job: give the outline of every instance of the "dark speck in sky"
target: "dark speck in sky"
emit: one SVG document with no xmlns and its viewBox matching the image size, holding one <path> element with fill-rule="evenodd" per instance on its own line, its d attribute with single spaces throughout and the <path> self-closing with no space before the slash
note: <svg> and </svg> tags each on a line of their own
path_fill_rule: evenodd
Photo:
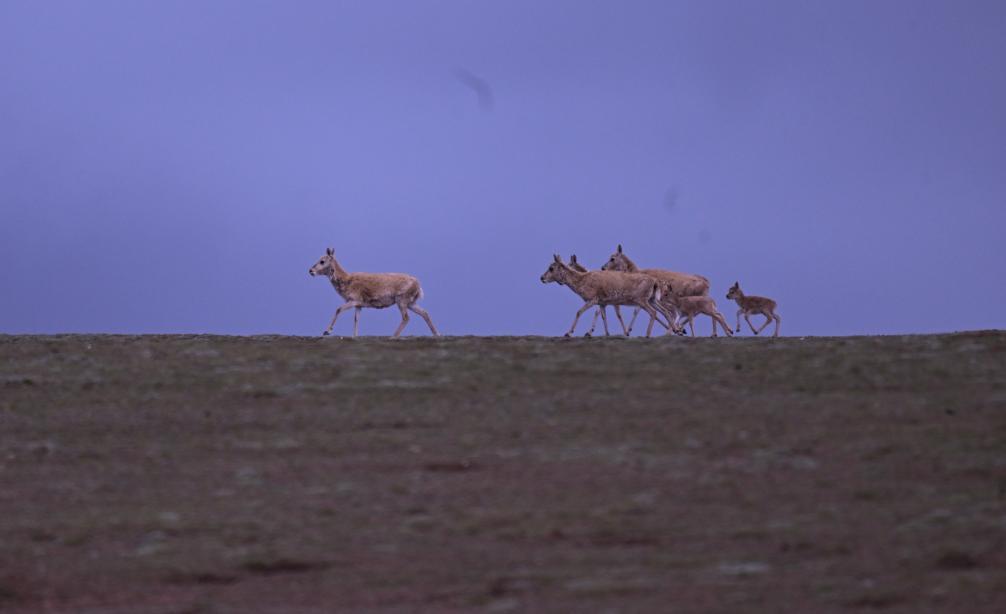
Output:
<svg viewBox="0 0 1006 614">
<path fill-rule="evenodd" d="M 494 98 L 492 89 L 488 82 L 484 79 L 463 68 L 456 68 L 453 73 L 459 82 L 474 92 L 477 98 L 478 104 L 481 109 L 487 111 L 492 110 L 494 103 Z"/>
</svg>

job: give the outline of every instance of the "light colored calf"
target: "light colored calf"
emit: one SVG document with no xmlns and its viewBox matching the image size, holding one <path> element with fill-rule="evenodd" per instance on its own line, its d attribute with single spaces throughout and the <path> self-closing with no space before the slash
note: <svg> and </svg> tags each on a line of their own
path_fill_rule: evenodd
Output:
<svg viewBox="0 0 1006 614">
<path fill-rule="evenodd" d="M 773 336 L 778 337 L 782 318 L 775 312 L 777 305 L 773 299 L 757 296 L 748 296 L 743 293 L 737 281 L 726 294 L 726 299 L 735 300 L 739 307 L 737 314 L 737 323 L 736 332 L 741 332 L 740 317 L 742 313 L 753 333 L 757 335 L 774 320 L 776 325 Z M 756 330 L 748 317 L 752 314 L 760 314 L 765 316 L 766 320 L 761 327 Z"/>
<path fill-rule="evenodd" d="M 328 248 L 325 255 L 308 270 L 311 276 L 322 275 L 328 278 L 337 292 L 347 301 L 337 309 L 329 326 L 323 331 L 322 335 L 329 335 L 334 326 L 339 315 L 347 309 L 355 308 L 353 337 L 358 336 L 358 324 L 360 309 L 365 308 L 381 309 L 394 305 L 398 306 L 402 319 L 393 336 L 398 337 L 409 321 L 408 310 L 420 315 L 426 322 L 434 336 L 440 336 L 428 313 L 422 308 L 415 304 L 423 295 L 419 281 L 413 276 L 397 273 L 349 273 L 343 269 L 335 259 L 333 248 Z"/>
<path fill-rule="evenodd" d="M 687 323 L 691 331 L 691 336 L 695 337 L 694 326 L 694 319 L 696 315 L 708 315 L 712 320 L 712 336 L 717 337 L 717 322 L 721 325 L 728 336 L 733 334 L 725 318 L 718 310 L 713 299 L 708 296 L 694 296 L 678 297 L 671 292 L 663 294 L 661 301 L 666 309 L 672 310 L 678 314 L 678 318 L 675 324 L 683 330 L 684 323 Z"/>
</svg>

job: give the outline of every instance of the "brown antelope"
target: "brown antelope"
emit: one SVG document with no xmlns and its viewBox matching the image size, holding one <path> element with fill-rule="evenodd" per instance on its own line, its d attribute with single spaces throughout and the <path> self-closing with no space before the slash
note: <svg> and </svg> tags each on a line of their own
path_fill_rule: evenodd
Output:
<svg viewBox="0 0 1006 614">
<path fill-rule="evenodd" d="M 608 336 L 609 332 L 607 327 L 606 308 L 604 305 L 599 305 L 595 311 L 590 328 L 584 336 L 589 337 L 593 335 L 599 315 L 600 315 L 605 329 L 605 335 Z M 663 314 L 667 321 L 666 323 L 657 318 L 657 322 L 666 329 L 671 330 L 675 330 L 672 322 L 676 316 L 663 308 L 662 304 L 656 301 L 651 301 L 651 304 L 659 314 Z M 567 266 L 576 271 L 583 273 L 589 271 L 585 267 L 578 262 L 575 254 L 570 255 L 570 261 Z M 616 316 L 623 330 L 623 335 L 629 336 L 632 329 L 626 327 L 620 312 L 620 304 L 613 305 Z M 662 287 L 661 292 L 666 291 Z"/>
<path fill-rule="evenodd" d="M 669 286 L 671 292 L 680 297 L 685 296 L 702 296 L 708 294 L 710 285 L 709 280 L 703 276 L 660 269 L 641 269 L 623 253 L 622 245 L 618 244 L 616 251 L 602 267 L 602 270 L 634 272 L 640 272 L 651 276 L 663 283 L 665 289 Z M 635 309 L 628 328 L 630 334 L 639 310 Z"/>
<path fill-rule="evenodd" d="M 667 311 L 672 311 L 679 316 L 674 325 L 682 330 L 686 322 L 691 329 L 691 336 L 695 336 L 693 321 L 696 315 L 702 314 L 710 316 L 712 320 L 712 336 L 717 337 L 717 322 L 721 325 L 728 336 L 733 334 L 725 318 L 718 310 L 713 299 L 708 296 L 691 296 L 681 297 L 677 296 L 672 292 L 662 294 L 661 302 Z"/>
<path fill-rule="evenodd" d="M 359 315 L 362 308 L 371 308 L 382 309 L 394 305 L 398 306 L 402 319 L 393 336 L 398 337 L 409 321 L 408 310 L 420 315 L 426 322 L 434 336 L 440 336 L 427 312 L 415 304 L 423 295 L 419 281 L 413 276 L 397 273 L 347 273 L 334 258 L 334 249 L 328 248 L 325 255 L 309 269 L 310 276 L 323 275 L 329 279 L 337 293 L 347 301 L 336 310 L 329 327 L 321 334 L 329 335 L 334 326 L 339 315 L 347 309 L 355 308 L 353 337 L 358 336 L 358 325 Z"/>
<path fill-rule="evenodd" d="M 582 314 L 591 307 L 611 305 L 632 305 L 644 310 L 651 316 L 646 336 L 651 336 L 653 324 L 657 317 L 657 311 L 653 304 L 661 298 L 660 284 L 650 276 L 644 274 L 609 271 L 594 271 L 580 272 L 572 269 L 556 254 L 553 261 L 540 279 L 544 283 L 555 282 L 568 287 L 586 302 L 577 312 L 571 327 L 565 336 L 571 336 Z"/>
<path fill-rule="evenodd" d="M 599 305 L 595 311 L 591 326 L 585 336 L 589 337 L 593 335 L 599 315 L 602 316 L 602 320 L 606 336 L 609 336 L 609 331 L 607 326 L 606 311 L 606 307 Z M 589 271 L 578 262 L 575 254 L 571 254 L 568 266 L 575 271 L 585 273 Z M 620 313 L 619 305 L 614 305 L 615 312 L 623 331 L 623 335 L 628 336 L 629 332 L 625 325 Z"/>
<path fill-rule="evenodd" d="M 736 333 L 741 331 L 740 317 L 742 313 L 753 333 L 757 335 L 774 320 L 775 326 L 774 337 L 778 337 L 782 318 L 775 311 L 777 304 L 773 299 L 757 296 L 748 296 L 743 293 L 737 281 L 726 294 L 727 299 L 736 301 L 739 307 L 737 314 L 737 322 Z M 761 327 L 756 330 L 748 317 L 752 314 L 760 314 L 765 316 L 766 320 Z"/>
</svg>

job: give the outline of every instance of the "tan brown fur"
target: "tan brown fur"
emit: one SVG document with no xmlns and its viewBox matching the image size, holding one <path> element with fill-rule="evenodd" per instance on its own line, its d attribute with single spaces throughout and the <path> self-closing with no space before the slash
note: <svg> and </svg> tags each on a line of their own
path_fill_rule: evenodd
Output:
<svg viewBox="0 0 1006 614">
<path fill-rule="evenodd" d="M 775 312 L 777 305 L 775 301 L 765 297 L 744 295 L 738 281 L 728 291 L 726 298 L 734 301 L 738 304 L 736 333 L 741 331 L 740 318 L 742 313 L 753 334 L 758 335 L 771 321 L 775 321 L 774 337 L 778 337 L 782 318 Z M 766 316 L 766 321 L 756 330 L 750 319 L 751 314 L 760 314 Z"/>
<path fill-rule="evenodd" d="M 610 335 L 607 323 L 606 310 L 606 306 L 598 306 L 594 314 L 590 329 L 584 335 L 588 337 L 592 336 L 596 328 L 598 317 L 601 316 L 606 337 Z M 588 272 L 588 269 L 579 263 L 575 254 L 571 254 L 568 266 L 574 270 L 583 273 Z M 620 306 L 615 305 L 614 308 L 617 319 L 622 327 L 623 335 L 628 336 L 630 333 L 623 320 L 620 311 Z"/>
<path fill-rule="evenodd" d="M 571 327 L 565 336 L 571 336 L 583 312 L 594 306 L 619 305 L 631 304 L 645 310 L 651 317 L 647 330 L 647 337 L 651 336 L 653 324 L 657 317 L 657 311 L 652 302 L 659 301 L 661 295 L 659 285 L 652 277 L 643 274 L 608 271 L 595 271 L 581 272 L 572 269 L 564 263 L 558 255 L 554 255 L 553 261 L 541 277 L 542 283 L 554 282 L 568 287 L 584 300 L 584 304 L 577 313 Z"/>
<path fill-rule="evenodd" d="M 639 272 L 652 276 L 663 284 L 662 290 L 672 292 L 677 296 L 703 296 L 708 294 L 710 287 L 710 282 L 704 276 L 661 269 L 641 269 L 630 259 L 624 253 L 620 243 L 615 252 L 610 256 L 608 261 L 602 266 L 602 270 L 633 272 Z M 634 311 L 629 326 L 630 334 L 639 310 Z"/>
<path fill-rule="evenodd" d="M 674 325 L 682 329 L 686 322 L 691 330 L 691 336 L 695 337 L 694 326 L 694 318 L 698 315 L 708 315 L 712 320 L 712 336 L 717 337 L 717 322 L 721 325 L 728 336 L 733 334 L 724 316 L 719 312 L 713 299 L 708 296 L 688 296 L 680 297 L 671 292 L 662 295 L 661 302 L 666 309 L 673 311 L 679 316 Z"/>
<path fill-rule="evenodd" d="M 393 336 L 398 337 L 409 321 L 408 311 L 412 311 L 424 318 L 434 336 L 440 336 L 428 313 L 415 304 L 423 295 L 419 282 L 414 276 L 398 273 L 350 273 L 344 270 L 334 256 L 334 249 L 328 248 L 325 255 L 308 270 L 311 276 L 322 275 L 328 278 L 337 292 L 346 302 L 337 309 L 330 324 L 322 334 L 327 336 L 333 328 L 339 315 L 347 309 L 354 308 L 354 337 L 358 336 L 358 327 L 359 315 L 362 308 L 383 309 L 397 304 L 401 313 L 402 321 Z"/>
</svg>

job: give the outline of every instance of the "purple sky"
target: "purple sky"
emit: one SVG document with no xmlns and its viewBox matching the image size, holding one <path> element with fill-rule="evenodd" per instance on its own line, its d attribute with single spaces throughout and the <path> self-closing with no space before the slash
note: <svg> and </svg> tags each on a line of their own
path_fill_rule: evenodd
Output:
<svg viewBox="0 0 1006 614">
<path fill-rule="evenodd" d="M 945 1 L 641 2 L 143 2 L 3 0 L 0 14 L 0 332 L 179 332 L 319 334 L 341 301 L 328 283 L 306 272 L 329 245 L 349 271 L 408 271 L 423 281 L 426 308 L 444 334 L 562 334 L 581 302 L 567 289 L 538 281 L 556 249 L 598 267 L 620 242 L 639 264 L 705 274 L 721 310 L 733 321 L 735 309 L 723 296 L 735 279 L 749 292 L 777 298 L 785 335 L 924 332 L 1003 327 L 1006 208 L 1006 3 Z M 366 311 L 361 316 L 362 334 L 390 334 L 398 321 L 397 310 Z M 415 316 L 405 333 L 428 334 Z M 471 86 L 480 80 L 492 90 L 481 98 Z M 348 314 L 335 333 L 352 331 Z"/>
</svg>

